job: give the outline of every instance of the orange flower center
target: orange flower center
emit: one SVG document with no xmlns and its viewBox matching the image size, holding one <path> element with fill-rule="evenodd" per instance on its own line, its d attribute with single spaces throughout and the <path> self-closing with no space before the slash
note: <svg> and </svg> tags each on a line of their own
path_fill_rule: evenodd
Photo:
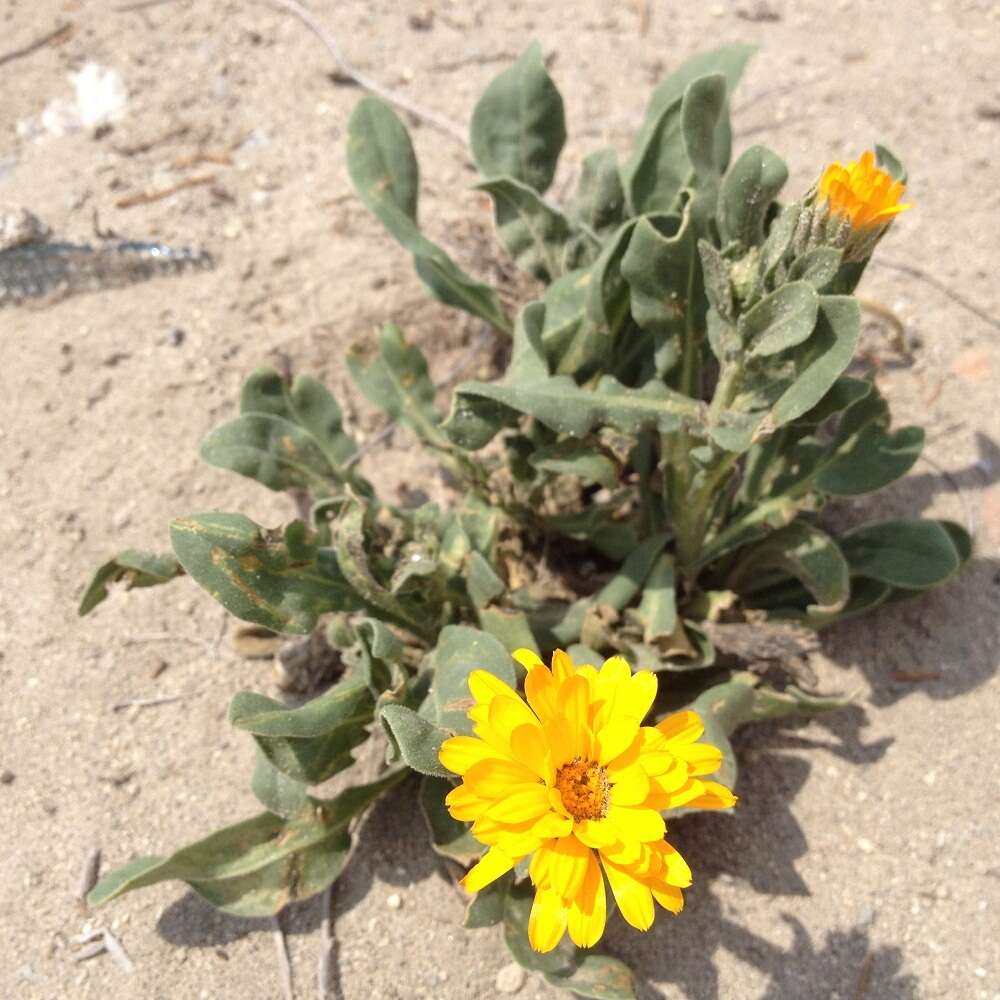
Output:
<svg viewBox="0 0 1000 1000">
<path fill-rule="evenodd" d="M 575 820 L 602 819 L 607 813 L 610 786 L 606 770 L 598 764 L 577 757 L 560 767 L 556 776 L 556 787 L 560 793 L 564 807 Z"/>
</svg>

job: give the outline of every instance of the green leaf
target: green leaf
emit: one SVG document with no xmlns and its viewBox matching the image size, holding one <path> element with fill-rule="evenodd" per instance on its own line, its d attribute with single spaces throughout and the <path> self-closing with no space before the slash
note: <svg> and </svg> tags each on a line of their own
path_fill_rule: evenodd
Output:
<svg viewBox="0 0 1000 1000">
<path fill-rule="evenodd" d="M 476 893 L 467 908 L 463 926 L 470 929 L 476 929 L 494 926 L 503 920 L 507 894 L 513 884 L 514 877 L 512 872 L 508 872 Z"/>
<path fill-rule="evenodd" d="M 435 389 L 428 372 L 427 361 L 420 349 L 407 343 L 398 327 L 388 323 L 382 331 L 377 353 L 365 342 L 355 342 L 346 356 L 347 366 L 355 382 L 367 399 L 394 419 L 405 424 L 424 441 L 436 447 L 449 446 L 439 426 L 442 418 L 434 403 Z"/>
<path fill-rule="evenodd" d="M 82 595 L 78 609 L 79 616 L 85 616 L 109 596 L 108 585 L 124 581 L 125 590 L 141 587 L 148 587 L 166 583 L 184 572 L 174 556 L 129 549 L 119 554 L 98 568 L 93 575 Z"/>
<path fill-rule="evenodd" d="M 650 143 L 664 112 L 681 99 L 689 85 L 699 78 L 718 73 L 725 77 L 728 93 L 732 93 L 741 77 L 746 63 L 755 50 L 753 46 L 737 44 L 698 54 L 685 62 L 672 74 L 658 85 L 651 96 L 644 119 L 634 145 L 634 158 L 639 159 L 646 147 Z M 717 168 L 721 173 L 728 166 L 732 137 L 727 106 L 719 116 L 713 143 Z"/>
<path fill-rule="evenodd" d="M 612 235 L 605 242 L 600 254 L 590 270 L 586 301 L 586 316 L 594 326 L 606 335 L 613 336 L 620 328 L 628 314 L 628 287 L 621 273 L 621 263 L 636 223 L 636 219 L 629 219 Z"/>
<path fill-rule="evenodd" d="M 599 1000 L 635 1000 L 634 981 L 631 971 L 622 961 L 606 955 L 584 952 L 580 956 L 579 964 L 567 974 L 547 973 L 544 977 L 550 985 L 571 991 L 574 995 Z"/>
<path fill-rule="evenodd" d="M 622 168 L 621 174 L 629 213 L 634 216 L 652 212 L 671 212 L 677 208 L 678 196 L 690 179 L 692 167 L 685 148 L 685 139 L 682 129 L 682 99 L 678 98 L 674 103 L 664 109 L 650 130 L 643 145 L 637 145 L 632 155 Z"/>
<path fill-rule="evenodd" d="M 367 605 L 378 609 L 386 616 L 424 638 L 429 638 L 435 633 L 435 622 L 426 609 L 420 614 L 400 596 L 385 587 L 377 578 L 372 570 L 366 549 L 366 506 L 359 498 L 352 496 L 344 504 L 340 518 L 334 527 L 334 546 L 337 563 L 346 581 Z"/>
<path fill-rule="evenodd" d="M 572 203 L 572 215 L 601 238 L 608 235 L 622 223 L 624 208 L 624 193 L 622 188 L 616 151 L 609 147 L 588 155 L 582 163 L 580 179 L 576 195 Z"/>
<path fill-rule="evenodd" d="M 723 245 L 734 241 L 745 248 L 761 245 L 764 238 L 764 226 L 771 204 L 785 183 L 788 173 L 786 164 L 769 150 L 761 146 L 752 146 L 743 153 L 728 171 L 722 181 L 719 198 L 718 223 Z"/>
<path fill-rule="evenodd" d="M 644 628 L 644 641 L 649 644 L 672 635 L 677 625 L 677 617 L 674 563 L 672 556 L 663 553 L 658 559 L 646 581 L 641 600 L 637 610 L 637 615 Z"/>
<path fill-rule="evenodd" d="M 740 316 L 737 328 L 741 339 L 749 348 L 749 357 L 768 357 L 803 343 L 810 335 L 815 327 L 819 309 L 819 297 L 813 287 L 804 281 L 794 281 L 783 285 Z"/>
<path fill-rule="evenodd" d="M 287 818 L 297 813 L 306 805 L 308 798 L 305 783 L 290 778 L 272 764 L 258 746 L 256 764 L 251 783 L 251 789 L 256 798 L 272 813 Z"/>
<path fill-rule="evenodd" d="M 627 388 L 612 376 L 603 376 L 595 389 L 581 388 L 570 376 L 554 376 L 546 381 L 512 385 L 476 382 L 463 383 L 456 388 L 453 411 L 443 427 L 456 443 L 469 440 L 468 435 L 463 438 L 465 411 L 493 421 L 486 426 L 510 426 L 518 413 L 532 416 L 556 432 L 582 438 L 598 427 L 609 426 L 632 435 L 646 428 L 663 433 L 676 430 L 685 418 L 697 420 L 702 409 L 697 402 L 671 390 L 655 379 L 639 389 Z M 480 447 L 487 442 L 478 437 Z"/>
<path fill-rule="evenodd" d="M 434 851 L 463 865 L 467 865 L 478 859 L 485 851 L 485 846 L 474 839 L 469 831 L 469 825 L 452 819 L 443 800 L 453 787 L 451 782 L 439 777 L 425 776 L 420 784 L 419 804 L 431 837 L 431 846 Z"/>
<path fill-rule="evenodd" d="M 545 202 L 535 190 L 509 177 L 499 177 L 481 182 L 476 187 L 489 193 L 494 201 L 498 236 L 519 268 L 547 283 L 562 275 L 567 267 L 574 267 L 574 262 L 566 260 L 564 255 L 568 242 L 577 234 L 564 214 Z M 596 248 L 597 240 L 591 240 L 591 245 Z"/>
<path fill-rule="evenodd" d="M 207 513 L 176 520 L 170 527 L 172 545 L 179 561 L 187 573 L 216 600 L 238 618 L 264 626 L 278 632 L 305 634 L 311 631 L 320 615 L 330 611 L 365 610 L 367 606 L 345 579 L 332 552 L 327 549 L 314 549 L 311 560 L 293 559 L 285 540 L 279 533 L 266 531 L 241 514 Z"/>
<path fill-rule="evenodd" d="M 540 330 L 540 341 L 547 361 L 544 377 L 548 376 L 550 366 L 554 374 L 574 375 L 579 382 L 590 376 L 607 359 L 610 343 L 607 334 L 587 316 L 587 303 L 594 276 L 591 269 L 579 269 L 569 272 L 552 283 L 545 291 Z M 505 384 L 515 384 L 519 379 L 512 371 L 503 380 Z"/>
<path fill-rule="evenodd" d="M 889 173 L 892 178 L 905 184 L 908 178 L 907 170 L 900 160 L 886 146 L 877 143 L 874 148 L 876 156 L 876 161 L 878 165 Z"/>
<path fill-rule="evenodd" d="M 470 143 L 473 157 L 481 174 L 488 177 L 508 175 L 541 193 L 548 188 L 554 175 L 559 155 L 567 137 L 562 97 L 545 69 L 540 45 L 534 41 L 511 67 L 499 74 L 489 85 L 474 109 L 470 129 Z"/>
<path fill-rule="evenodd" d="M 894 520 L 861 526 L 845 534 L 839 542 L 850 567 L 851 575 L 865 577 L 895 587 L 911 590 L 929 588 L 944 581 L 959 569 L 961 560 L 950 531 L 939 522 L 931 520 Z"/>
<path fill-rule="evenodd" d="M 471 599 L 477 608 L 485 608 L 506 591 L 506 585 L 488 561 L 478 552 L 471 552 L 468 561 L 466 585 Z"/>
<path fill-rule="evenodd" d="M 763 541 L 745 551 L 728 577 L 727 586 L 739 592 L 751 594 L 769 581 L 768 573 L 775 570 L 799 580 L 818 602 L 805 610 L 822 614 L 836 613 L 845 607 L 850 595 L 848 563 L 835 542 L 823 531 L 803 521 L 799 520 L 775 532 Z"/>
<path fill-rule="evenodd" d="M 794 261 L 789 269 L 788 277 L 790 281 L 804 281 L 820 292 L 832 283 L 841 265 L 842 251 L 836 248 L 820 246 L 812 249 Z"/>
<path fill-rule="evenodd" d="M 359 679 L 342 681 L 323 694 L 294 709 L 267 697 L 253 692 L 242 692 L 233 697 L 229 710 L 229 721 L 236 728 L 252 734 L 258 746 L 274 766 L 292 779 L 311 785 L 324 781 L 351 763 L 350 751 L 367 739 L 366 727 L 373 719 L 373 700 L 367 685 Z"/>
<path fill-rule="evenodd" d="M 332 467 L 343 477 L 341 467 L 353 457 L 357 449 L 355 442 L 343 429 L 341 409 L 334 396 L 317 380 L 305 375 L 297 375 L 290 385 L 276 370 L 261 367 L 244 381 L 241 391 L 240 409 L 241 415 L 262 414 L 280 418 L 300 426 L 312 437 Z"/>
<path fill-rule="evenodd" d="M 364 97 L 356 107 L 348 125 L 347 161 L 349 173 L 360 198 L 403 247 L 413 253 L 417 272 L 429 290 L 438 300 L 469 312 L 508 334 L 512 329 L 494 290 L 466 275 L 442 249 L 421 234 L 417 225 L 415 199 L 409 196 L 416 183 L 417 165 L 411 142 L 405 127 L 389 106 L 373 97 Z"/>
<path fill-rule="evenodd" d="M 577 440 L 566 440 L 534 451 L 529 458 L 530 464 L 537 469 L 557 474 L 573 475 L 579 477 L 583 483 L 594 483 L 613 490 L 618 484 L 618 473 L 617 466 L 611 458 L 597 447 L 587 445 Z"/>
<path fill-rule="evenodd" d="M 478 618 L 481 628 L 500 641 L 504 648 L 511 653 L 520 648 L 526 648 L 540 653 L 538 642 L 535 637 L 529 620 L 523 611 L 515 611 L 499 607 L 485 607 L 478 610 Z"/>
<path fill-rule="evenodd" d="M 453 775 L 438 759 L 439 750 L 448 734 L 404 705 L 388 703 L 382 707 L 379 716 L 397 745 L 406 764 L 421 774 L 448 778 Z"/>
<path fill-rule="evenodd" d="M 686 210 L 683 217 L 671 216 L 639 219 L 621 263 L 621 272 L 629 286 L 631 315 L 639 327 L 655 335 L 656 373 L 662 375 L 669 369 L 670 347 L 675 354 L 687 329 L 701 329 L 704 323 L 703 290 L 690 215 Z"/>
<path fill-rule="evenodd" d="M 332 800 L 310 800 L 298 814 L 287 820 L 268 812 L 219 831 L 166 857 L 140 857 L 107 875 L 88 895 L 88 903 L 96 906 L 135 889 L 173 879 L 182 880 L 214 906 L 240 917 L 272 916 L 289 903 L 318 894 L 339 876 L 351 847 L 347 824 L 376 798 L 410 773 L 400 768 L 369 784 L 350 787 Z"/>
<path fill-rule="evenodd" d="M 605 586 L 593 596 L 579 599 L 569 608 L 563 619 L 552 631 L 557 641 L 564 647 L 579 640 L 585 617 L 589 609 L 607 605 L 617 610 L 622 610 L 637 596 L 654 567 L 668 539 L 666 533 L 648 537 L 634 549 L 624 561 L 620 569 Z"/>
<path fill-rule="evenodd" d="M 513 663 L 509 653 L 495 637 L 484 632 L 462 625 L 450 625 L 441 630 L 436 647 L 430 656 L 430 667 L 435 672 L 432 690 L 439 726 L 457 733 L 470 735 L 472 725 L 466 714 L 473 703 L 468 686 L 468 677 L 474 670 L 484 670 L 513 687 L 516 681 Z"/>
</svg>

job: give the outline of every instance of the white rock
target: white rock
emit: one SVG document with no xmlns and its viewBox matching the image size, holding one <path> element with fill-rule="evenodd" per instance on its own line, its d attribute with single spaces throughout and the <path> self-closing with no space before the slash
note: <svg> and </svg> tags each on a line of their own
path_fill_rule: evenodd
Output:
<svg viewBox="0 0 1000 1000">
<path fill-rule="evenodd" d="M 387 898 L 386 902 L 389 908 L 396 910 L 400 909 L 402 905 L 402 901 L 401 896 L 397 893 L 393 893 Z"/>
<path fill-rule="evenodd" d="M 498 991 L 507 994 L 517 993 L 524 985 L 526 977 L 525 969 L 515 963 L 510 963 L 502 968 L 497 975 L 495 984 Z"/>
</svg>

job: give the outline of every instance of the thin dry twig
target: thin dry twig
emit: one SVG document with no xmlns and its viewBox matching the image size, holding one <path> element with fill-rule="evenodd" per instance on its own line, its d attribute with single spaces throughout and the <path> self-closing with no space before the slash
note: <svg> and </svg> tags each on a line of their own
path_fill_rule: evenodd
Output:
<svg viewBox="0 0 1000 1000">
<path fill-rule="evenodd" d="M 280 7 L 297 17 L 320 39 L 344 75 L 350 78 L 360 86 L 386 101 L 425 121 L 466 147 L 466 129 L 447 118 L 420 106 L 389 89 L 358 71 L 348 62 L 335 39 L 313 15 L 296 0 L 256 0 L 256 2 L 266 2 Z"/>
<path fill-rule="evenodd" d="M 294 991 L 291 967 L 285 934 L 279 915 L 275 915 L 272 919 L 273 933 L 278 963 L 279 975 L 283 995 L 286 1000 L 294 1000 Z"/>
<path fill-rule="evenodd" d="M 877 266 L 883 267 L 906 274 L 930 285 L 959 305 L 996 329 L 1000 331 L 1000 320 L 953 289 L 948 285 L 922 269 L 913 265 L 899 263 L 878 258 L 873 258 L 872 262 Z"/>
<path fill-rule="evenodd" d="M 320 948 L 317 974 L 318 978 L 317 988 L 319 1000 L 330 1000 L 330 986 L 332 978 L 333 950 L 332 925 L 333 892 L 334 882 L 323 891 L 320 898 L 321 912 L 320 939 Z"/>
<path fill-rule="evenodd" d="M 122 640 L 122 645 L 127 646 L 160 642 L 184 642 L 210 649 L 211 647 L 207 640 L 193 637 L 168 633 L 159 633 L 146 635 L 128 637 Z"/>
<path fill-rule="evenodd" d="M 139 11 L 154 7 L 176 2 L 178 0 L 138 0 L 136 2 L 120 5 L 113 8 L 116 12 L 122 13 Z"/>
<path fill-rule="evenodd" d="M 8 52 L 0 57 L 0 66 L 31 54 L 51 43 L 63 40 L 62 35 L 68 37 L 75 27 L 74 22 L 64 22 L 49 32 L 23 47 Z"/>
<path fill-rule="evenodd" d="M 78 885 L 77 898 L 83 908 L 87 906 L 86 900 L 89 893 L 97 883 L 102 857 L 100 846 L 94 846 L 88 853 L 84 860 Z"/>
<path fill-rule="evenodd" d="M 217 178 L 215 174 L 209 175 L 199 175 L 183 179 L 175 184 L 160 189 L 148 190 L 120 198 L 115 203 L 116 207 L 123 209 L 151 203 L 168 197 L 185 189 L 197 186 L 206 185 L 215 182 Z"/>
<path fill-rule="evenodd" d="M 110 930 L 104 929 L 103 934 L 103 943 L 108 953 L 124 972 L 129 973 L 134 972 L 135 966 L 121 943 Z"/>
<path fill-rule="evenodd" d="M 184 700 L 195 697 L 196 693 L 180 694 L 153 698 L 133 699 L 117 703 L 112 706 L 112 710 L 116 712 L 134 707 L 141 708 L 152 707 Z"/>
<path fill-rule="evenodd" d="M 81 948 L 72 954 L 72 961 L 76 962 L 80 962 L 88 960 L 102 954 L 107 950 L 105 941 L 102 939 L 93 942 Z"/>
</svg>

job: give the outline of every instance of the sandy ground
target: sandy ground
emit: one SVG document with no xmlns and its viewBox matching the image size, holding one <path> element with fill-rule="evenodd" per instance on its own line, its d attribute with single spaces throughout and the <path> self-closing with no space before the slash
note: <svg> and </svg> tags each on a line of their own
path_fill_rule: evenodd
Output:
<svg viewBox="0 0 1000 1000">
<path fill-rule="evenodd" d="M 127 546 L 165 548 L 168 519 L 198 509 L 240 510 L 267 524 L 288 518 L 288 500 L 198 463 L 195 450 L 205 432 L 232 413 L 241 377 L 280 354 L 342 392 L 362 437 L 378 425 L 350 392 L 340 360 L 345 345 L 392 317 L 429 351 L 440 375 L 476 334 L 474 325 L 425 300 L 407 259 L 351 196 L 342 153 L 347 116 L 360 91 L 332 79 L 329 54 L 294 18 L 255 3 L 178 1 L 125 13 L 97 0 L 1 0 L 0 56 L 69 21 L 73 37 L 0 66 L 0 200 L 31 207 L 63 238 L 90 238 L 93 214 L 125 236 L 207 247 L 220 257 L 217 270 L 0 313 L 0 545 L 5 556 L 0 616 L 0 811 L 4 836 L 0 856 L 0 996 L 14 998 L 267 998 L 280 996 L 270 924 L 218 915 L 178 883 L 127 896 L 88 918 L 74 900 L 81 863 L 95 842 L 109 866 L 174 847 L 253 812 L 250 742 L 225 723 L 227 699 L 238 688 L 270 689 L 269 670 L 229 653 L 223 612 L 189 582 L 112 600 L 82 622 L 74 612 L 81 585 L 96 563 Z M 641 937 L 616 920 L 604 943 L 636 969 L 640 998 L 973 998 L 1000 998 L 1000 745 L 997 608 L 1000 591 L 1000 419 L 997 414 L 998 330 L 924 283 L 885 267 L 871 269 L 863 293 L 893 307 L 906 323 L 913 357 L 886 351 L 881 379 L 900 423 L 918 419 L 929 427 L 928 464 L 865 508 L 874 515 L 931 513 L 965 519 L 956 486 L 978 524 L 978 561 L 938 593 L 824 635 L 824 680 L 858 694 L 858 708 L 804 728 L 759 727 L 740 739 L 742 803 L 736 814 L 679 821 L 672 834 L 697 873 L 685 913 Z M 997 317 L 1000 6 L 987 2 L 822 2 L 656 3 L 645 35 L 636 4 L 351 1 L 316 5 L 356 67 L 456 121 L 465 121 L 486 81 L 531 38 L 540 38 L 566 99 L 571 136 L 556 185 L 572 180 L 584 154 L 607 141 L 626 147 L 653 81 L 691 52 L 729 40 L 761 44 L 735 103 L 738 146 L 765 141 L 788 158 L 791 191 L 805 190 L 822 164 L 881 138 L 908 162 L 916 205 L 885 242 L 882 259 L 921 266 Z M 464 932 L 461 904 L 419 836 L 413 794 L 404 792 L 377 807 L 336 894 L 337 983 L 344 998 L 492 998 L 507 956 L 496 931 Z M 488 222 L 462 147 L 426 126 L 413 129 L 423 169 L 422 213 L 429 231 L 475 268 L 475 233 Z M 119 70 L 130 93 L 127 112 L 108 134 L 37 138 L 21 129 L 53 98 L 70 96 L 67 75 L 90 59 Z M 320 913 L 315 902 L 297 907 L 287 922 L 298 997 L 314 996 Z M 400 431 L 367 465 L 384 482 L 436 489 L 434 472 Z M 129 977 L 106 956 L 75 965 L 69 943 L 89 919 L 112 925 L 137 966 Z M 215 180 L 143 206 L 116 208 L 119 199 L 207 174 Z M 116 713 L 118 701 L 181 694 L 185 701 Z M 530 977 L 521 997 L 558 995 Z M 199 150 L 211 159 L 183 166 Z"/>
</svg>

